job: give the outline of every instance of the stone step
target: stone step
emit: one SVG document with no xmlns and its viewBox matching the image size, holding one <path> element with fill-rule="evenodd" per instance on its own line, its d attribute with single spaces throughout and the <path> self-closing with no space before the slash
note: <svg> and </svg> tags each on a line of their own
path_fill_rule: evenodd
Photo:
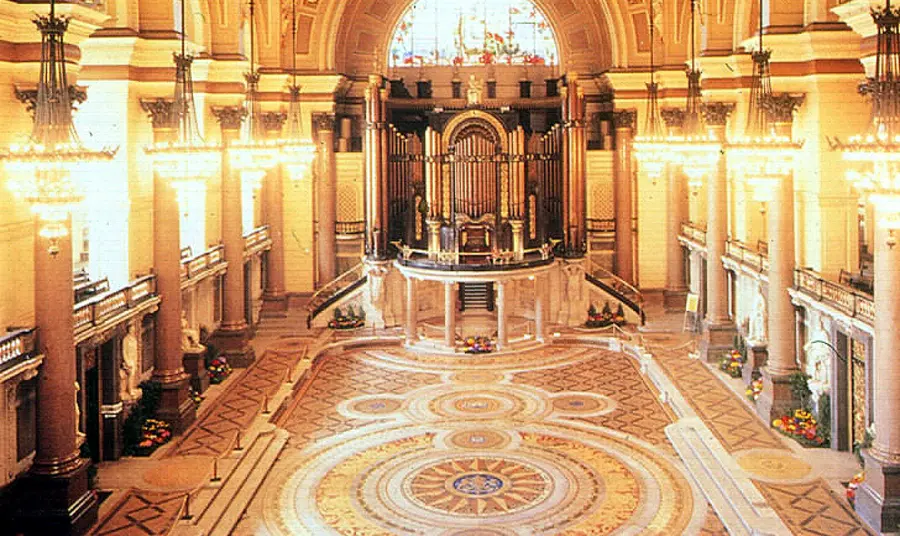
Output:
<svg viewBox="0 0 900 536">
<path fill-rule="evenodd" d="M 792 535 L 791 531 L 784 525 L 737 463 L 725 450 L 699 418 L 684 418 L 666 428 L 666 434 L 684 464 L 687 471 L 718 515 L 730 535 Z"/>
</svg>

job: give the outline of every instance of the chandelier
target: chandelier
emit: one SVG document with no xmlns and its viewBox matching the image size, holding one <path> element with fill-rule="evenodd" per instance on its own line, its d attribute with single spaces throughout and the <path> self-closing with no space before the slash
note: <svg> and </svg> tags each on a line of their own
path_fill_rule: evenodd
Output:
<svg viewBox="0 0 900 536">
<path fill-rule="evenodd" d="M 72 107 L 67 78 L 64 38 L 70 19 L 55 14 L 55 1 L 51 0 L 48 16 L 35 16 L 34 23 L 41 34 L 40 74 L 34 108 L 34 120 L 32 133 L 27 143 L 10 145 L 0 156 L 10 177 L 7 185 L 17 197 L 27 202 L 40 221 L 39 235 L 51 240 L 50 254 L 59 252 L 57 241 L 68 234 L 67 221 L 71 213 L 83 199 L 82 182 L 77 176 L 90 171 L 90 163 L 112 160 L 118 147 L 87 147 L 79 139 L 72 120 Z"/>
<path fill-rule="evenodd" d="M 657 0 L 651 0 L 649 5 L 650 13 L 650 82 L 646 84 L 647 92 L 647 113 L 644 131 L 642 135 L 635 138 L 633 145 L 635 156 L 641 168 L 654 183 L 662 176 L 670 159 L 669 150 L 661 118 L 658 99 L 659 84 L 655 81 L 655 24 L 654 5 Z"/>
<path fill-rule="evenodd" d="M 896 242 L 893 236 L 894 231 L 900 228 L 900 157 L 900 82 L 898 68 L 900 53 L 900 9 L 891 7 L 891 1 L 887 0 L 885 7 L 881 9 L 872 8 L 871 15 L 877 28 L 877 54 L 875 75 L 860 85 L 859 92 L 872 100 L 872 121 L 866 134 L 852 137 L 845 143 L 836 138 L 829 139 L 832 148 L 842 152 L 844 160 L 853 163 L 854 167 L 846 172 L 846 176 L 856 189 L 886 215 L 879 224 L 890 231 L 889 245 L 893 246 Z"/>
<path fill-rule="evenodd" d="M 774 96 L 772 89 L 770 63 L 771 51 L 765 49 L 763 39 L 763 7 L 760 1 L 759 12 L 758 32 L 759 46 L 751 55 L 754 66 L 751 87 L 747 126 L 744 137 L 728 143 L 728 156 L 738 164 L 736 175 L 752 187 L 755 201 L 766 202 L 770 200 L 775 186 L 781 179 L 793 172 L 795 158 L 802 144 L 791 139 L 790 132 L 776 132 L 773 116 L 786 124 L 790 124 L 790 118 L 797 101 L 794 97 L 787 95 Z"/>
<path fill-rule="evenodd" d="M 297 27 L 296 0 L 292 0 L 292 65 L 291 84 L 289 88 L 290 96 L 287 121 L 287 137 L 281 145 L 281 162 L 286 165 L 289 174 L 292 179 L 300 179 L 315 159 L 316 153 L 316 145 L 308 138 L 304 134 L 300 97 L 301 89 L 297 82 L 296 73 L 297 75 L 296 59 Z"/>
<path fill-rule="evenodd" d="M 695 28 L 696 0 L 690 0 L 690 10 L 691 65 L 686 72 L 688 84 L 683 129 L 682 135 L 669 137 L 668 144 L 671 163 L 679 166 L 687 177 L 690 190 L 695 194 L 702 185 L 705 177 L 714 173 L 720 156 L 721 142 L 705 132 L 700 116 L 700 108 L 702 97 L 700 84 L 701 72 L 696 67 L 696 43 Z"/>
<path fill-rule="evenodd" d="M 221 147 L 216 144 L 204 142 L 199 130 L 194 98 L 192 72 L 193 55 L 186 53 L 185 0 L 181 1 L 181 52 L 173 54 L 175 74 L 174 101 L 171 114 L 163 116 L 163 129 L 174 134 L 174 139 L 160 141 L 144 149 L 152 157 L 154 171 L 163 179 L 169 181 L 180 194 L 216 176 L 221 162 Z M 155 103 L 145 101 L 141 103 L 145 111 L 152 112 Z"/>
</svg>

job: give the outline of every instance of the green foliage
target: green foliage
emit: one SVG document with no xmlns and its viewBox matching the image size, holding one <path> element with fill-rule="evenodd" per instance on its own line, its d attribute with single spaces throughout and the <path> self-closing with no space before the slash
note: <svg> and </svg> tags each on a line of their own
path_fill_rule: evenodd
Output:
<svg viewBox="0 0 900 536">
<path fill-rule="evenodd" d="M 621 317 L 624 318 L 625 314 L 624 312 L 623 305 L 619 303 L 615 314 L 617 317 Z"/>
<path fill-rule="evenodd" d="M 810 410 L 810 405 L 812 392 L 809 388 L 808 383 L 810 376 L 802 372 L 797 372 L 792 374 L 789 378 L 792 394 L 794 399 L 799 401 L 800 407 L 806 410 Z"/>
<path fill-rule="evenodd" d="M 355 318 L 356 314 L 353 305 L 349 305 L 347 311 L 346 316 L 350 318 Z"/>
<path fill-rule="evenodd" d="M 339 307 L 335 307 L 333 311 L 333 316 L 334 320 L 338 320 L 342 318 L 342 313 Z"/>
<path fill-rule="evenodd" d="M 135 405 L 123 424 L 124 455 L 134 455 L 137 451 L 137 445 L 141 441 L 143 424 L 147 419 L 154 418 L 159 407 L 162 391 L 162 387 L 160 383 L 155 381 L 146 381 L 139 384 L 143 394 L 137 405 Z"/>
<path fill-rule="evenodd" d="M 610 306 L 609 301 L 606 301 L 602 310 L 602 314 L 606 316 L 611 316 L 612 312 Z"/>
<path fill-rule="evenodd" d="M 858 440 L 854 442 L 852 450 L 859 464 L 863 469 L 865 466 L 865 461 L 862 455 L 862 451 L 871 447 L 875 437 L 874 431 L 869 428 L 867 428 L 861 441 Z"/>
<path fill-rule="evenodd" d="M 589 317 L 593 317 L 596 316 L 597 312 L 595 305 L 591 303 L 587 312 Z"/>
<path fill-rule="evenodd" d="M 816 417 L 818 424 L 818 434 L 825 439 L 827 444 L 830 440 L 831 412 L 831 398 L 829 394 L 823 392 L 818 399 Z"/>
</svg>

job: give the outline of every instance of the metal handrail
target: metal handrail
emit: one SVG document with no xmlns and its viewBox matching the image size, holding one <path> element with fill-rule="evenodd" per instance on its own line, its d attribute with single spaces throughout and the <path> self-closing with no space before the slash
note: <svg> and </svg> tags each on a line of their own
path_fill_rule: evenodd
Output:
<svg viewBox="0 0 900 536">
<path fill-rule="evenodd" d="M 339 276 L 323 286 L 312 295 L 306 307 L 310 313 L 332 296 L 359 279 L 363 276 L 364 263 L 360 262 Z"/>
<path fill-rule="evenodd" d="M 623 288 L 635 297 L 635 303 L 640 306 L 641 310 L 643 307 L 643 296 L 641 291 L 626 281 L 615 274 L 604 268 L 591 259 L 588 259 L 591 275 L 598 279 L 610 279 L 614 281 L 616 290 L 619 290 Z"/>
</svg>

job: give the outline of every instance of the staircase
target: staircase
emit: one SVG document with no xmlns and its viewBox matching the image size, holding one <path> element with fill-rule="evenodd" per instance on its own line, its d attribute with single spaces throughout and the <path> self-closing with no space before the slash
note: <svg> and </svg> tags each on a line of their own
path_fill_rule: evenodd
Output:
<svg viewBox="0 0 900 536">
<path fill-rule="evenodd" d="M 490 311 L 494 311 L 494 291 L 492 282 L 485 282 L 481 283 L 459 283 L 459 307 L 460 311 L 473 310 L 477 309 Z"/>
</svg>

